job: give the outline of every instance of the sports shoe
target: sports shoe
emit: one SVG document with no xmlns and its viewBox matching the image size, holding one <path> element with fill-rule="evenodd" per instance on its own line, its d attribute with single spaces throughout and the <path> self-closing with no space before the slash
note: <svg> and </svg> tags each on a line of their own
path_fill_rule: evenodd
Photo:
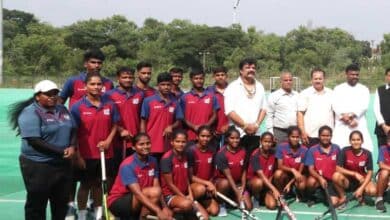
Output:
<svg viewBox="0 0 390 220">
<path fill-rule="evenodd" d="M 227 215 L 227 211 L 225 205 L 226 204 L 220 204 L 219 206 L 219 210 L 218 217 L 226 217 Z"/>
<path fill-rule="evenodd" d="M 76 208 L 72 206 L 68 206 L 68 209 L 66 215 L 65 220 L 76 220 L 77 218 L 77 212 Z"/>
<path fill-rule="evenodd" d="M 377 211 L 382 212 L 386 212 L 386 208 L 384 204 L 384 201 L 382 200 L 378 201 L 377 201 L 375 205 L 377 210 Z"/>
</svg>

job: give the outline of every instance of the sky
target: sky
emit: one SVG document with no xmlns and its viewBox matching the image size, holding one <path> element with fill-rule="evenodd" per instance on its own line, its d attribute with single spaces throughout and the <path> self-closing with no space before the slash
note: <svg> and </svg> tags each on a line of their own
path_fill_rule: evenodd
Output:
<svg viewBox="0 0 390 220">
<path fill-rule="evenodd" d="M 384 33 L 390 33 L 390 19 L 386 17 L 390 8 L 390 0 L 240 0 L 237 10 L 237 19 L 244 29 L 250 26 L 255 26 L 258 31 L 283 35 L 301 25 L 307 25 L 311 23 L 313 28 L 319 27 L 340 28 L 354 35 L 356 39 L 361 40 L 374 41 L 376 45 L 382 40 Z M 233 23 L 233 6 L 236 0 L 118 0 L 3 0 L 3 8 L 22 10 L 33 14 L 40 20 L 58 27 L 69 25 L 80 20 L 108 18 L 116 14 L 122 15 L 140 26 L 146 18 L 151 17 L 166 23 L 176 19 L 185 19 L 197 24 L 206 24 L 212 26 L 222 26 L 227 27 Z"/>
</svg>

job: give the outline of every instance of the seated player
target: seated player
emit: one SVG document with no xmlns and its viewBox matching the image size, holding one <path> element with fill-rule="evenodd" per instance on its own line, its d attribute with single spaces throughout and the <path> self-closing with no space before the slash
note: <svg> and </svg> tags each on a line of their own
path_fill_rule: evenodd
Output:
<svg viewBox="0 0 390 220">
<path fill-rule="evenodd" d="M 377 198 L 375 203 L 376 205 L 376 209 L 381 212 L 386 212 L 386 208 L 384 204 L 383 197 L 385 191 L 388 187 L 389 185 L 390 169 L 390 131 L 387 135 L 387 145 L 380 146 L 380 150 L 378 154 L 378 158 L 379 170 L 377 176 L 378 176 L 377 185 Z"/>
<path fill-rule="evenodd" d="M 209 146 L 212 136 L 212 132 L 210 127 L 206 126 L 200 126 L 198 130 L 197 141 L 195 145 L 189 147 L 187 151 L 187 157 L 189 161 L 191 168 L 193 172 L 193 178 L 196 178 L 197 182 L 192 183 L 191 187 L 194 199 L 200 202 L 206 209 L 209 214 L 213 216 L 217 215 L 219 211 L 219 207 L 217 201 L 213 197 L 216 189 L 214 185 L 211 181 L 214 175 L 214 160 L 215 152 L 210 149 Z"/>
<path fill-rule="evenodd" d="M 246 183 L 246 168 L 245 159 L 246 153 L 244 149 L 240 147 L 239 143 L 240 141 L 240 134 L 238 130 L 234 127 L 230 127 L 225 135 L 227 143 L 224 147 L 220 149 L 216 156 L 216 178 L 215 180 L 217 191 L 229 197 L 233 196 L 234 200 L 235 200 L 240 204 L 244 203 L 246 210 L 252 210 L 252 205 L 249 194 L 245 189 Z"/>
<path fill-rule="evenodd" d="M 154 157 L 150 156 L 151 144 L 149 136 L 144 133 L 138 133 L 133 139 L 133 148 L 136 153 L 128 157 L 121 163 L 117 176 L 108 197 L 108 205 L 110 210 L 113 214 L 121 219 L 138 219 L 138 215 L 142 218 L 149 214 L 155 215 L 160 219 L 172 219 L 172 212 L 166 205 L 162 198 L 161 189 L 159 183 L 159 170 L 157 161 Z M 163 208 L 160 207 L 161 204 Z"/>
<path fill-rule="evenodd" d="M 361 132 L 357 130 L 351 132 L 349 138 L 351 146 L 346 147 L 342 149 L 340 153 L 337 157 L 337 162 L 336 171 L 333 175 L 332 179 L 334 184 L 335 189 L 338 194 L 338 204 L 345 204 L 346 200 L 345 190 L 349 191 L 354 192 L 353 195 L 360 201 L 358 202 L 363 202 L 363 194 L 370 196 L 376 196 L 376 186 L 371 180 L 373 172 L 373 165 L 371 152 L 367 150 L 362 148 L 363 136 Z"/>
<path fill-rule="evenodd" d="M 303 174 L 304 164 L 303 160 L 307 151 L 306 147 L 301 145 L 300 142 L 301 130 L 296 126 L 290 126 L 287 130 L 288 141 L 284 142 L 277 146 L 276 151 L 276 155 L 278 167 L 274 174 L 274 182 L 276 186 L 280 192 L 289 193 L 293 185 L 294 184 L 298 191 L 297 197 L 301 199 L 306 186 L 306 178 Z"/>
<path fill-rule="evenodd" d="M 276 187 L 272 183 L 273 174 L 276 167 L 276 159 L 274 149 L 274 137 L 272 133 L 268 132 L 264 132 L 260 138 L 260 148 L 254 150 L 251 155 L 249 164 L 247 177 L 249 181 L 249 187 L 253 196 L 258 200 L 263 202 L 268 209 L 275 209 L 277 204 L 277 199 L 280 195 L 280 194 Z"/>
<path fill-rule="evenodd" d="M 184 214 L 192 216 L 195 212 L 197 215 L 201 215 L 203 219 L 208 220 L 208 214 L 201 204 L 195 201 L 190 186 L 190 181 L 196 182 L 196 178 L 192 178 L 192 173 L 190 169 L 187 157 L 185 153 L 185 147 L 187 143 L 187 133 L 183 130 L 177 130 L 173 132 L 171 143 L 172 149 L 165 153 L 162 157 L 160 162 L 161 166 L 161 182 L 163 195 L 168 207 L 172 209 L 175 214 Z"/>
<path fill-rule="evenodd" d="M 332 133 L 332 129 L 328 126 L 322 126 L 319 130 L 319 144 L 314 146 L 309 149 L 306 155 L 305 161 L 305 165 L 309 167 L 309 176 L 307 180 L 307 187 L 308 195 L 313 194 L 315 190 L 319 187 L 323 189 L 327 189 L 331 195 L 330 194 L 333 206 L 338 206 L 340 202 L 335 195 L 334 188 L 332 182 L 332 176 L 336 170 L 336 160 L 340 150 L 339 146 L 331 143 Z"/>
</svg>

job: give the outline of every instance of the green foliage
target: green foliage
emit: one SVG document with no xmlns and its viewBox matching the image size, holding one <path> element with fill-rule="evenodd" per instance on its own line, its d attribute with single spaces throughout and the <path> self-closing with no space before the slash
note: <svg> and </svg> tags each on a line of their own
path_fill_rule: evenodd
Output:
<svg viewBox="0 0 390 220">
<path fill-rule="evenodd" d="M 238 74 L 238 62 L 245 57 L 252 57 L 258 60 L 258 70 L 262 78 L 279 75 L 280 71 L 286 69 L 291 70 L 293 74 L 307 81 L 310 70 L 314 67 L 320 67 L 326 70 L 332 84 L 339 82 L 343 76 L 342 72 L 345 66 L 353 62 L 361 63 L 362 73 L 367 73 L 367 78 L 382 78 L 381 70 L 390 66 L 390 33 L 384 34 L 384 39 L 379 46 L 382 52 L 381 59 L 372 58 L 370 43 L 366 41 L 358 41 L 349 33 L 338 28 L 327 28 L 323 27 L 311 29 L 301 26 L 289 32 L 284 36 L 280 36 L 273 34 L 268 34 L 251 27 L 244 31 L 240 25 L 233 25 L 229 27 L 212 27 L 204 25 L 193 24 L 189 21 L 176 19 L 166 24 L 153 18 L 147 18 L 141 27 L 121 16 L 117 15 L 101 20 L 92 19 L 78 22 L 66 27 L 56 28 L 49 24 L 40 22 L 31 14 L 20 11 L 3 9 L 4 19 L 4 72 L 5 76 L 42 77 L 56 77 L 61 80 L 78 72 L 83 69 L 82 55 L 87 48 L 100 48 L 106 54 L 106 61 L 103 68 L 103 75 L 114 76 L 117 68 L 124 66 L 134 67 L 140 60 L 146 60 L 152 63 L 155 73 L 166 71 L 170 68 L 176 66 L 187 70 L 193 67 L 203 67 L 203 53 L 205 53 L 206 70 L 210 71 L 212 67 L 223 65 L 229 68 L 232 79 Z"/>
</svg>

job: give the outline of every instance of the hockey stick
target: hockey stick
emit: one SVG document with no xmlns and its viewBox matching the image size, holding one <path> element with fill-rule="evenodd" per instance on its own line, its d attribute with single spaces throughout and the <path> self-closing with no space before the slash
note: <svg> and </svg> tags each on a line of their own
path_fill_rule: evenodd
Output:
<svg viewBox="0 0 390 220">
<path fill-rule="evenodd" d="M 103 199 L 104 211 L 104 215 L 106 220 L 109 219 L 108 211 L 107 196 L 107 187 L 106 172 L 105 155 L 104 149 L 101 149 L 100 152 L 101 169 L 102 179 L 102 183 Z"/>
<path fill-rule="evenodd" d="M 247 216 L 254 220 L 258 220 L 257 217 L 252 214 L 247 210 L 246 210 L 239 205 L 235 202 L 221 193 L 220 192 L 216 192 L 216 195 L 226 202 L 227 203 L 234 207 L 235 208 L 239 209 L 240 211 L 241 212 Z"/>
<path fill-rule="evenodd" d="M 280 196 L 279 195 L 278 200 L 280 204 L 280 208 L 279 206 L 277 217 L 276 219 L 279 220 L 280 216 L 281 218 L 281 213 L 282 209 L 284 210 L 290 220 L 297 220 L 296 216 L 295 215 L 288 206 L 287 202 Z"/>
</svg>

